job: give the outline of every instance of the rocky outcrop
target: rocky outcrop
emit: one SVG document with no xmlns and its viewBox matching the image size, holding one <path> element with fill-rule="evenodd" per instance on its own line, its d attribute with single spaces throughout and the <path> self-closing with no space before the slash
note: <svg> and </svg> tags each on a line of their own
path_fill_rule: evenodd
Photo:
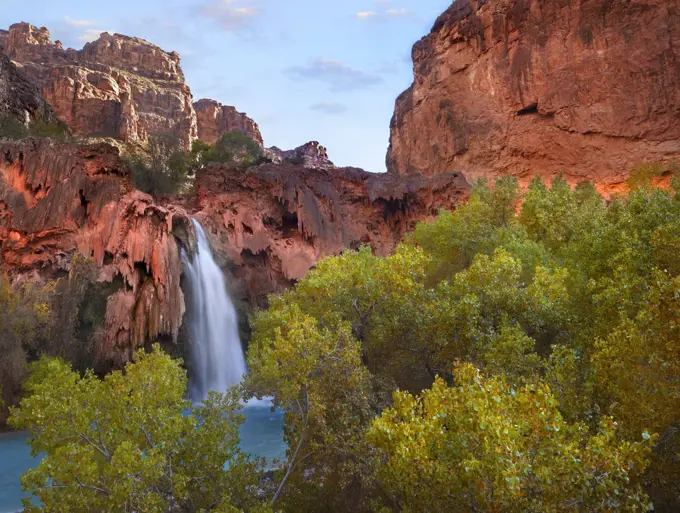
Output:
<svg viewBox="0 0 680 513">
<path fill-rule="evenodd" d="M 458 173 L 443 174 L 429 180 L 419 175 L 372 174 L 358 169 L 313 170 L 302 166 L 266 164 L 243 171 L 211 165 L 197 173 L 197 196 L 168 198 L 161 204 L 133 188 L 115 146 L 104 144 L 77 145 L 34 139 L 0 143 L 0 272 L 6 272 L 14 281 L 37 278 L 50 279 L 68 272 L 73 252 L 92 258 L 99 267 L 99 281 L 114 288 L 107 302 L 103 340 L 98 341 L 97 356 L 105 365 L 126 363 L 135 349 L 150 340 L 176 338 L 182 322 L 184 302 L 180 284 L 181 274 L 180 247 L 190 250 L 193 232 L 190 215 L 200 220 L 223 267 L 232 275 L 232 294 L 253 305 L 265 305 L 267 294 L 286 288 L 303 276 L 321 257 L 369 243 L 379 255 L 389 254 L 416 222 L 435 216 L 440 208 L 450 209 L 466 197 L 469 188 L 464 178 Z"/>
<path fill-rule="evenodd" d="M 39 87 L 44 98 L 75 134 L 115 137 L 128 142 L 146 139 L 150 134 L 174 134 L 188 144 L 197 137 L 197 123 L 190 90 L 185 83 L 178 53 L 168 53 L 142 39 L 116 34 L 103 33 L 98 40 L 86 44 L 82 50 L 64 49 L 59 41 L 52 43 L 49 32 L 46 28 L 38 28 L 26 23 L 19 23 L 0 33 L 0 42 L 5 52 Z"/>
<path fill-rule="evenodd" d="M 52 123 L 56 122 L 56 118 L 53 113 L 51 108 L 40 95 L 38 88 L 20 72 L 7 56 L 0 54 L 0 117 L 8 117 L 16 119 L 25 124 L 37 121 Z"/>
<path fill-rule="evenodd" d="M 329 160 L 326 148 L 316 141 L 311 141 L 292 150 L 282 150 L 275 146 L 266 149 L 265 154 L 275 163 L 280 163 L 284 162 L 302 166 L 307 168 L 322 169 L 334 169 L 336 166 Z"/>
<path fill-rule="evenodd" d="M 151 197 L 134 189 L 126 176 L 115 147 L 103 144 L 80 146 L 56 143 L 47 139 L 39 140 L 28 139 L 23 141 L 0 143 L 0 268 L 14 279 L 35 276 L 53 278 L 68 270 L 74 251 L 91 258 L 100 266 L 99 281 L 116 285 L 107 302 L 104 336 L 96 349 L 99 360 L 120 365 L 130 359 L 134 350 L 145 342 L 161 335 L 177 336 L 184 311 L 183 297 L 180 288 L 180 265 L 178 247 L 172 230 L 188 230 L 189 219 L 180 209 L 162 207 L 154 203 Z"/>
<path fill-rule="evenodd" d="M 562 172 L 571 183 L 592 178 L 605 193 L 620 187 L 629 169 L 641 163 L 666 161 L 680 156 L 680 0 L 457 0 L 437 20 L 430 33 L 413 47 L 414 84 L 397 99 L 386 166 L 393 173 L 406 174 L 420 171 L 430 176 L 444 170 L 459 169 L 470 179 L 510 173 L 525 183 L 536 173 L 548 178 Z"/>
<path fill-rule="evenodd" d="M 303 166 L 268 164 L 242 171 L 210 166 L 197 176 L 197 197 L 182 206 L 201 222 L 224 266 L 235 278 L 234 294 L 240 299 L 262 306 L 268 293 L 283 290 L 302 277 L 320 258 L 365 244 L 371 245 L 377 255 L 388 255 L 417 222 L 436 216 L 440 208 L 452 209 L 467 196 L 469 186 L 460 173 L 447 173 L 428 179 L 419 175 L 403 176 L 370 173 L 354 168 L 339 168 L 331 170 L 310 169 Z"/>
<path fill-rule="evenodd" d="M 201 99 L 193 104 L 197 118 L 198 139 L 213 145 L 222 135 L 237 130 L 242 132 L 263 146 L 263 140 L 258 125 L 244 113 L 238 112 L 235 107 L 223 105 L 213 100 L 207 99 Z"/>
</svg>

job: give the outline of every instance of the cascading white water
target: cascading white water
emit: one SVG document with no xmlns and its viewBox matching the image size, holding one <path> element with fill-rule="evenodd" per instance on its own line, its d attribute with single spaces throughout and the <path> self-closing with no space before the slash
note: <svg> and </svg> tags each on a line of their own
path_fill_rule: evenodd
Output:
<svg viewBox="0 0 680 513">
<path fill-rule="evenodd" d="M 214 260 L 205 234 L 200 224 L 193 219 L 197 240 L 197 253 L 191 258 L 183 251 L 182 258 L 186 269 L 188 286 L 187 297 L 188 330 L 191 341 L 190 348 L 190 376 L 189 391 L 192 401 L 199 402 L 204 400 L 211 389 L 222 393 L 230 386 L 239 382 L 246 371 L 245 360 L 239 336 L 236 311 L 233 304 L 226 291 L 223 273 Z"/>
</svg>

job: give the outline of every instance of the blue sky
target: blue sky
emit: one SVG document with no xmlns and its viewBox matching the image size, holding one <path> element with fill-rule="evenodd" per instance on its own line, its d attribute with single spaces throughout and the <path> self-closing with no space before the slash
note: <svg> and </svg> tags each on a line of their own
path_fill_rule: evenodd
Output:
<svg viewBox="0 0 680 513">
<path fill-rule="evenodd" d="M 176 50 L 182 58 L 182 67 L 195 99 L 211 98 L 246 112 L 258 123 L 267 146 L 275 145 L 287 149 L 316 139 L 328 148 L 330 158 L 338 165 L 352 165 L 376 172 L 385 171 L 384 159 L 389 139 L 389 123 L 396 98 L 412 81 L 410 54 L 412 44 L 427 33 L 436 17 L 451 4 L 451 0 L 118 0 L 111 2 L 72 0 L 0 0 L 0 27 L 6 27 L 20 20 L 50 29 L 53 41 L 59 39 L 66 46 L 78 48 L 104 31 L 142 37 L 168 51 Z"/>
</svg>

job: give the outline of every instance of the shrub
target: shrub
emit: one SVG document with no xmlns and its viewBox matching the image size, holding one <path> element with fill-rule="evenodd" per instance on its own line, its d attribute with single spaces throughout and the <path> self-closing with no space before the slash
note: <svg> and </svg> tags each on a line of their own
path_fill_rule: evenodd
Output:
<svg viewBox="0 0 680 513">
<path fill-rule="evenodd" d="M 8 281 L 4 276 L 0 276 L 0 391 L 0 401 L 6 406 L 11 406 L 16 403 L 21 391 L 21 385 L 26 376 L 27 362 L 30 350 L 34 348 L 37 342 L 46 339 L 49 316 L 49 305 L 39 297 L 39 291 L 28 286 L 23 287 L 17 290 L 12 290 Z M 6 412 L 0 404 L 0 424 L 6 419 Z"/>
<path fill-rule="evenodd" d="M 133 157 L 128 160 L 128 164 L 134 184 L 139 189 L 154 196 L 177 193 L 184 187 L 188 180 L 189 171 L 192 164 L 191 154 L 183 151 L 179 140 L 171 136 L 157 136 L 149 139 L 147 157 Z"/>
<path fill-rule="evenodd" d="M 0 138 L 5 139 L 13 140 L 25 138 L 29 135 L 28 129 L 25 125 L 15 118 L 8 116 L 2 116 L 0 119 Z"/>
<path fill-rule="evenodd" d="M 47 122 L 39 119 L 30 124 L 28 127 L 16 118 L 9 116 L 2 116 L 0 119 L 0 139 L 16 140 L 29 137 L 44 138 L 52 138 L 60 140 L 67 140 L 71 138 L 71 134 L 65 124 L 61 122 Z"/>
<path fill-rule="evenodd" d="M 213 145 L 209 145 L 203 141 L 198 140 L 193 143 L 191 154 L 198 165 L 205 165 L 211 162 L 222 163 L 238 163 L 246 167 L 265 162 L 269 159 L 264 154 L 260 145 L 247 135 L 237 129 L 221 136 L 219 140 Z"/>
</svg>

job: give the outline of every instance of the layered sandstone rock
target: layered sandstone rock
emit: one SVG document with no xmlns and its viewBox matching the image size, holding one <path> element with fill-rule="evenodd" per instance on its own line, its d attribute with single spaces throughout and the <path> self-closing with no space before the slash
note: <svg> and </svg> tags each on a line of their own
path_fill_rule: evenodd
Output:
<svg viewBox="0 0 680 513">
<path fill-rule="evenodd" d="M 47 28 L 37 28 L 27 23 L 19 23 L 0 33 L 0 42 L 5 52 L 26 74 L 38 84 L 44 98 L 75 134 L 107 136 L 129 141 L 144 140 L 152 134 L 174 134 L 188 144 L 197 137 L 197 124 L 190 91 L 184 80 L 177 52 L 168 53 L 142 39 L 116 34 L 103 33 L 98 40 L 86 44 L 82 50 L 64 49 L 60 42 L 52 43 Z"/>
<path fill-rule="evenodd" d="M 272 159 L 273 163 L 280 163 L 285 162 L 303 166 L 307 168 L 324 169 L 332 169 L 336 167 L 329 158 L 326 148 L 316 141 L 311 141 L 291 150 L 282 150 L 275 146 L 265 149 L 266 155 Z"/>
<path fill-rule="evenodd" d="M 310 169 L 303 166 L 268 164 L 242 171 L 210 166 L 197 176 L 198 197 L 183 206 L 201 222 L 224 266 L 229 270 L 236 280 L 233 292 L 240 299 L 262 306 L 268 293 L 283 290 L 302 277 L 321 257 L 369 243 L 378 255 L 388 255 L 418 221 L 426 220 L 436 215 L 440 208 L 452 209 L 468 196 L 468 184 L 460 173 L 445 173 L 429 179 L 416 175 L 404 177 L 386 173 L 376 174 L 353 168 L 341 168 L 330 170 Z"/>
<path fill-rule="evenodd" d="M 134 189 L 122 169 L 116 148 L 105 144 L 80 146 L 28 139 L 23 141 L 0 144 L 0 269 L 16 279 L 38 275 L 43 278 L 52 278 L 68 270 L 74 251 L 93 259 L 100 267 L 99 281 L 118 284 L 117 290 L 108 298 L 105 321 L 105 334 L 97 349 L 99 360 L 121 364 L 128 361 L 137 347 L 161 334 L 177 335 L 185 308 L 180 287 L 180 266 L 178 245 L 172 233 L 173 229 L 190 226 L 189 220 L 181 210 L 157 206 L 149 196 Z"/>
<path fill-rule="evenodd" d="M 572 182 L 593 178 L 605 193 L 620 187 L 628 170 L 642 162 L 666 161 L 680 156 L 680 0 L 457 0 L 435 23 L 430 34 L 413 46 L 414 84 L 398 98 L 391 126 L 391 142 L 387 157 L 388 171 L 401 174 L 420 172 L 430 175 L 455 168 L 471 179 L 509 173 L 526 182 L 536 174 L 549 178 L 561 172 Z"/>
<path fill-rule="evenodd" d="M 213 100 L 207 99 L 201 99 L 193 104 L 197 118 L 198 139 L 213 145 L 221 136 L 232 131 L 239 130 L 257 142 L 262 146 L 263 140 L 258 125 L 249 117 L 244 113 L 238 112 L 235 107 L 223 105 Z"/>
</svg>

